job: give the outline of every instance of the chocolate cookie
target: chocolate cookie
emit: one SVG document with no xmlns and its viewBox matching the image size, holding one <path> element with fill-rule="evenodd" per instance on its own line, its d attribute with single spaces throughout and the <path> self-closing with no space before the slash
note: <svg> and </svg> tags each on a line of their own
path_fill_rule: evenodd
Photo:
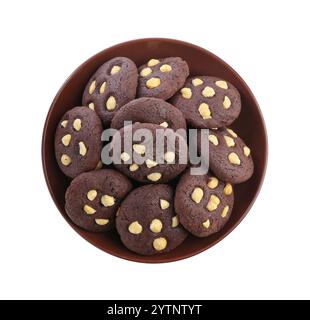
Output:
<svg viewBox="0 0 310 320">
<path fill-rule="evenodd" d="M 241 101 L 240 94 L 234 86 L 228 82 L 215 77 L 201 76 L 188 78 L 183 88 L 169 101 L 182 112 L 188 124 L 194 128 L 218 128 L 230 125 L 239 115 L 241 108 Z"/>
<path fill-rule="evenodd" d="M 132 188 L 132 184 L 127 178 L 117 171 L 109 169 L 102 169 L 104 170 L 93 171 L 81 174 L 73 180 L 67 190 L 65 198 L 66 200 L 65 209 L 69 217 L 75 224 L 88 231 L 97 232 L 102 232 L 107 231 L 114 227 L 115 223 L 115 215 L 119 207 L 121 201 Z"/>
<path fill-rule="evenodd" d="M 186 130 L 186 122 L 181 112 L 177 108 L 161 99 L 153 98 L 140 98 L 130 102 L 121 108 L 115 115 L 112 120 L 111 125 L 112 128 L 119 129 L 124 126 L 124 121 L 128 121 L 146 123 L 152 123 L 157 124 L 165 128 L 169 127 L 175 131 L 181 128 Z"/>
<path fill-rule="evenodd" d="M 161 185 L 149 185 L 138 188 L 134 190 L 125 198 L 120 207 L 119 213 L 116 219 L 116 227 L 123 243 L 127 248 L 139 254 L 147 255 L 168 252 L 180 245 L 187 238 L 187 233 L 179 223 L 178 217 L 175 213 L 173 203 L 173 189 L 167 185 L 159 184 Z"/>
<path fill-rule="evenodd" d="M 176 177 L 186 168 L 188 159 L 187 144 L 185 140 L 171 129 L 166 129 L 158 125 L 147 123 L 136 123 L 131 126 L 127 126 L 119 130 L 120 140 L 118 139 L 118 135 L 114 135 L 111 144 L 113 152 L 114 166 L 120 171 L 129 177 L 137 181 L 145 183 L 162 183 L 170 181 Z M 163 146 L 159 147 L 156 142 L 161 138 L 164 142 Z M 131 145 L 128 150 L 124 148 L 124 141 Z M 129 139 L 131 135 L 128 133 L 131 128 L 133 139 Z M 136 138 L 137 134 L 142 134 L 142 136 Z"/>
<path fill-rule="evenodd" d="M 88 106 L 90 109 L 95 110 L 102 120 L 104 127 L 108 127 L 116 111 L 120 109 L 125 104 L 135 98 L 137 86 L 137 68 L 133 61 L 124 57 L 117 57 L 108 61 L 102 65 L 90 79 L 84 91 L 83 98 L 83 105 Z"/>
<path fill-rule="evenodd" d="M 252 175 L 254 171 L 254 164 L 250 153 L 250 149 L 234 131 L 230 129 L 223 128 L 216 130 L 209 130 L 209 165 L 211 169 L 217 177 L 224 181 L 227 181 L 235 184 L 243 182 L 249 179 Z M 198 151 L 200 146 L 200 141 L 198 138 Z"/>
<path fill-rule="evenodd" d="M 187 63 L 179 57 L 169 57 L 171 58 L 155 59 L 150 60 L 139 68 L 138 95 L 138 97 L 149 97 L 160 98 L 166 100 L 173 96 L 180 88 L 184 85 L 185 81 L 189 74 L 189 69 Z"/>
<path fill-rule="evenodd" d="M 174 204 L 181 223 L 186 229 L 194 235 L 200 237 L 205 237 L 221 230 L 228 220 L 231 213 L 234 201 L 233 189 L 230 183 L 224 183 L 213 176 L 207 175 L 191 175 L 189 170 L 184 173 L 177 185 Z"/>
<path fill-rule="evenodd" d="M 87 107 L 75 107 L 66 113 L 62 118 L 56 130 L 54 143 L 56 159 L 59 166 L 63 173 L 71 178 L 75 177 L 81 173 L 95 169 L 100 162 L 101 152 L 101 142 L 102 126 L 99 116 Z"/>
</svg>

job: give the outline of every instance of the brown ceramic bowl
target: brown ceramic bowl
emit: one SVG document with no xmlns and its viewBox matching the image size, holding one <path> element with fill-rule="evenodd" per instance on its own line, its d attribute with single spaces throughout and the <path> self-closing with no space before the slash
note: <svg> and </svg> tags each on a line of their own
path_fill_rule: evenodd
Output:
<svg viewBox="0 0 310 320">
<path fill-rule="evenodd" d="M 104 50 L 89 59 L 76 69 L 63 85 L 57 94 L 49 110 L 43 132 L 42 153 L 43 168 L 47 184 L 52 197 L 61 214 L 77 233 L 98 248 L 115 256 L 133 261 L 149 263 L 170 262 L 190 257 L 211 247 L 228 235 L 243 219 L 256 199 L 262 184 L 265 172 L 267 159 L 267 136 L 262 114 L 254 96 L 245 82 L 231 67 L 215 55 L 204 49 L 192 44 L 176 40 L 151 38 L 135 40 L 119 44 Z M 123 246 L 115 230 L 101 234 L 92 233 L 82 230 L 71 222 L 67 216 L 64 208 L 65 202 L 65 193 L 70 181 L 61 172 L 57 165 L 54 155 L 54 134 L 58 123 L 64 113 L 73 107 L 81 104 L 81 97 L 88 80 L 98 67 L 106 61 L 117 56 L 127 56 L 139 66 L 150 58 L 159 57 L 179 56 L 186 60 L 189 65 L 191 75 L 211 75 L 225 79 L 234 84 L 240 92 L 242 99 L 242 110 L 240 116 L 231 127 L 237 131 L 251 149 L 255 167 L 254 174 L 250 180 L 242 184 L 235 186 L 235 202 L 231 218 L 221 231 L 206 238 L 196 238 L 191 236 L 180 246 L 170 253 L 151 256 L 140 256 L 130 251 Z"/>
</svg>

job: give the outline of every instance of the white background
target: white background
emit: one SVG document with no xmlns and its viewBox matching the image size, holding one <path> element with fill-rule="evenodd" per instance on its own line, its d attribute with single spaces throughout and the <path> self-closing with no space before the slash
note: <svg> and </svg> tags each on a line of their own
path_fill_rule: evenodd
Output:
<svg viewBox="0 0 310 320">
<path fill-rule="evenodd" d="M 161 1 L 0 1 L 0 53 L 1 131 L 0 262 L 0 298 L 26 298 L 171 299 L 310 298 L 310 181 L 309 177 L 310 65 L 309 32 L 310 26 L 308 1 Z M 68 226 L 58 212 L 47 190 L 41 168 L 40 147 L 43 125 L 52 99 L 63 82 L 78 65 L 98 51 L 120 42 L 141 37 L 168 37 L 188 41 L 209 49 L 230 64 L 248 83 L 260 103 L 268 129 L 270 150 L 267 174 L 261 193 L 250 213 L 238 228 L 223 241 L 208 251 L 189 259 L 175 263 L 156 265 L 146 265 L 124 261 L 104 253 L 87 243 Z"/>
</svg>

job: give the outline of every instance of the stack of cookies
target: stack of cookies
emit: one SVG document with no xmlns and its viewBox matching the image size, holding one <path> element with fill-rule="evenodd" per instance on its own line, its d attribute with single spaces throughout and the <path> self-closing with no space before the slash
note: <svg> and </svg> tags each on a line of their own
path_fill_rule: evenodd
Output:
<svg viewBox="0 0 310 320">
<path fill-rule="evenodd" d="M 169 252 L 181 244 L 189 233 L 198 237 L 206 237 L 222 229 L 227 222 L 232 212 L 234 201 L 233 185 L 244 182 L 252 176 L 254 169 L 250 149 L 238 135 L 229 127 L 238 116 L 241 110 L 241 102 L 240 95 L 235 87 L 226 80 L 209 76 L 191 76 L 186 61 L 178 57 L 151 59 L 138 68 L 133 61 L 124 57 L 116 57 L 104 63 L 88 81 L 81 99 L 81 106 L 75 106 L 61 118 L 55 134 L 55 155 L 59 167 L 65 175 L 72 179 L 65 196 L 67 214 L 76 225 L 90 232 L 107 232 L 115 227 L 123 244 L 130 250 L 139 254 L 148 255 Z M 189 129 L 197 129 L 196 148 L 200 157 L 205 157 L 202 149 L 206 144 L 209 149 L 208 155 L 209 171 L 194 175 L 193 170 L 197 165 L 192 164 L 189 150 L 191 146 L 187 134 Z M 110 140 L 103 142 L 102 133 L 108 129 L 114 132 Z M 151 138 L 137 136 L 141 129 L 151 133 Z M 162 149 L 157 143 L 159 135 L 164 139 Z M 202 132 L 208 130 L 207 140 L 203 139 Z M 112 153 L 111 164 L 105 161 Z M 128 148 L 128 131 L 132 137 Z M 172 146 L 171 141 L 177 142 Z"/>
</svg>

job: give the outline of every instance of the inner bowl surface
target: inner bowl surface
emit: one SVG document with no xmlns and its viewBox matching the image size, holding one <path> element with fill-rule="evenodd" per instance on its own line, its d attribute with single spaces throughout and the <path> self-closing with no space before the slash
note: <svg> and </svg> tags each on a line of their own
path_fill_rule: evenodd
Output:
<svg viewBox="0 0 310 320">
<path fill-rule="evenodd" d="M 115 256 L 133 261 L 149 263 L 170 262 L 190 257 L 209 248 L 227 236 L 241 221 L 250 209 L 258 194 L 264 177 L 267 160 L 267 136 L 263 118 L 257 102 L 251 91 L 242 78 L 227 64 L 219 58 L 205 49 L 189 43 L 170 39 L 152 38 L 148 39 L 140 39 L 122 43 L 104 50 L 89 59 L 76 69 L 63 85 L 57 94 L 49 110 L 44 127 L 42 143 L 42 156 L 43 168 L 47 184 L 52 197 L 61 214 L 76 232 L 98 248 Z M 181 57 L 188 62 L 191 75 L 206 75 L 220 77 L 232 83 L 240 91 L 242 102 L 242 110 L 240 116 L 231 126 L 245 141 L 250 148 L 255 167 L 254 174 L 250 180 L 234 187 L 235 195 L 235 202 L 232 214 L 230 219 L 222 230 L 206 238 L 197 238 L 189 236 L 185 242 L 170 253 L 147 256 L 142 256 L 129 251 L 121 242 L 115 230 L 101 234 L 92 233 L 85 231 L 73 224 L 67 216 L 64 208 L 65 204 L 65 192 L 70 182 L 58 168 L 54 154 L 54 135 L 56 127 L 64 113 L 75 106 L 80 105 L 83 91 L 89 79 L 99 66 L 108 60 L 117 56 L 124 56 L 130 58 L 139 66 L 149 59 L 177 56 Z"/>
</svg>

